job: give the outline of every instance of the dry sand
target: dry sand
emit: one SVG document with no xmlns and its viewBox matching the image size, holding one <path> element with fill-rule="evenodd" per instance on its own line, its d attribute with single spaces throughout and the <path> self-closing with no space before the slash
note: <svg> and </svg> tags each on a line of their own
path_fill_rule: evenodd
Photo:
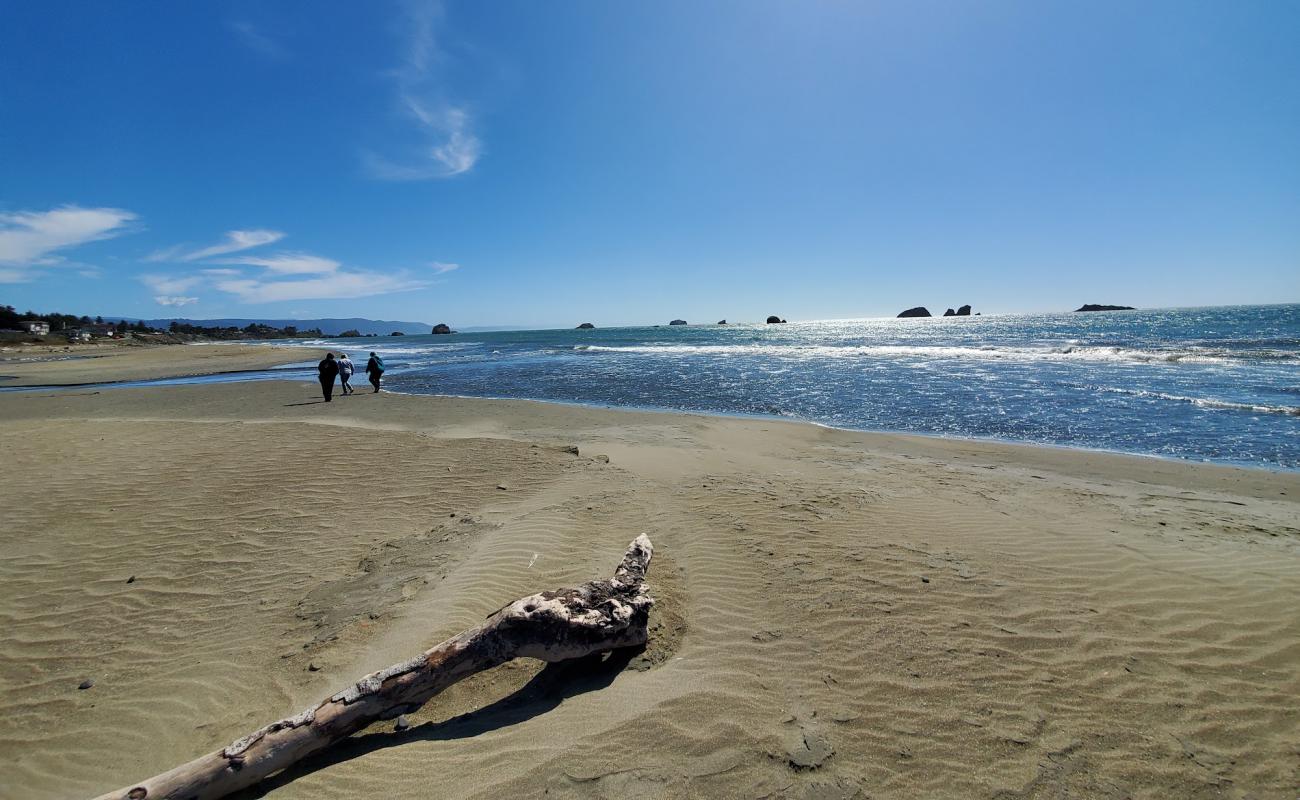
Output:
<svg viewBox="0 0 1300 800">
<path fill-rule="evenodd" d="M 324 406 L 309 383 L 268 382 L 0 395 L 0 448 L 5 502 L 0 591 L 0 795 L 29 798 L 73 798 L 111 789 L 206 752 L 477 622 L 512 598 L 607 575 L 629 540 L 644 531 L 655 540 L 653 645 L 630 663 L 546 668 L 520 661 L 461 683 L 414 715 L 408 732 L 380 726 L 260 789 L 275 798 L 452 797 L 1295 798 L 1300 787 L 1300 476 L 1064 450 L 836 431 L 798 423 L 604 410 L 532 403 L 360 394 Z"/>
<path fill-rule="evenodd" d="M 81 345 L 57 347 L 37 346 L 11 347 L 0 350 L 0 386 L 69 386 L 108 382 L 121 382 L 224 373 L 256 371 L 293 363 L 318 360 L 324 356 L 325 350 L 277 347 L 264 344 L 138 345 L 119 344 L 106 345 Z"/>
</svg>

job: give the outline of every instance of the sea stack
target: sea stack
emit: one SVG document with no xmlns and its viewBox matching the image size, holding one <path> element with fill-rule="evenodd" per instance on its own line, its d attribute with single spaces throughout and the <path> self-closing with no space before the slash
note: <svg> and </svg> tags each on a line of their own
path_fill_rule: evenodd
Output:
<svg viewBox="0 0 1300 800">
<path fill-rule="evenodd" d="M 1074 311 L 1077 312 L 1116 311 L 1123 310 L 1135 310 L 1134 307 L 1118 305 L 1085 304 Z"/>
<path fill-rule="evenodd" d="M 956 316 L 956 312 L 953 308 L 948 308 L 943 314 L 942 316 L 947 317 Z"/>
<path fill-rule="evenodd" d="M 673 326 L 677 326 L 681 325 L 683 326 L 689 324 L 685 320 L 679 319 L 675 319 L 670 321 L 669 325 Z"/>
<path fill-rule="evenodd" d="M 786 320 L 779 317 L 780 316 L 773 315 L 766 317 L 766 324 L 781 324 L 786 322 Z"/>
<path fill-rule="evenodd" d="M 726 319 L 722 319 L 716 324 L 721 325 L 726 325 L 728 324 Z"/>
<path fill-rule="evenodd" d="M 592 323 L 588 322 L 584 322 L 577 326 L 577 329 L 593 329 L 596 327 Z"/>
<path fill-rule="evenodd" d="M 454 333 L 446 323 L 439 323 L 433 326 L 431 333 L 440 335 Z"/>
<path fill-rule="evenodd" d="M 897 315 L 898 318 L 928 317 L 932 316 L 926 307 L 915 307 L 905 310 Z"/>
<path fill-rule="evenodd" d="M 970 316 L 972 308 L 970 305 L 963 305 L 957 309 L 955 316 Z"/>
</svg>

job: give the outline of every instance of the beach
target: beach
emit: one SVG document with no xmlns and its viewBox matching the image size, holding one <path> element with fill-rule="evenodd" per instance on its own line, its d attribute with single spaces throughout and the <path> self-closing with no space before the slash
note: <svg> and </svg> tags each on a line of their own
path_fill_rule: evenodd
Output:
<svg viewBox="0 0 1300 800">
<path fill-rule="evenodd" d="M 0 566 L 0 781 L 9 797 L 91 797 L 169 768 L 315 703 L 367 672 L 402 660 L 473 625 L 514 598 L 608 576 L 630 540 L 643 532 L 653 540 L 651 642 L 642 654 L 572 667 L 517 661 L 461 682 L 412 715 L 406 732 L 384 722 L 250 792 L 249 797 L 993 797 L 1293 798 L 1300 787 L 1300 620 L 1300 474 L 1067 449 L 840 430 L 798 422 L 362 391 L 326 406 L 310 380 L 0 394 L 0 438 L 8 510 Z M 160 365 L 121 365 L 112 372 L 160 377 Z"/>
<path fill-rule="evenodd" d="M 326 351 L 300 348 L 280 348 L 259 344 L 159 345 L 134 345 L 115 343 L 100 345 L 49 346 L 13 346 L 0 351 L 0 386 L 72 386 L 108 382 L 123 382 L 255 371 L 320 359 Z"/>
</svg>

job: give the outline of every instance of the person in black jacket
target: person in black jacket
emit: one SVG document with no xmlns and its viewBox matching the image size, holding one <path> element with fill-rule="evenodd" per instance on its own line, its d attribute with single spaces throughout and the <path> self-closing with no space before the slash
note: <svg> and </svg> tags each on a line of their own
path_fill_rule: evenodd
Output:
<svg viewBox="0 0 1300 800">
<path fill-rule="evenodd" d="M 333 353 L 327 353 L 326 357 L 318 363 L 319 378 L 325 403 L 331 402 L 334 383 L 339 373 L 339 367 L 336 361 Z"/>
<path fill-rule="evenodd" d="M 375 352 L 371 352 L 365 370 L 373 387 L 376 394 L 380 391 L 382 375 L 385 369 L 382 359 Z"/>
</svg>

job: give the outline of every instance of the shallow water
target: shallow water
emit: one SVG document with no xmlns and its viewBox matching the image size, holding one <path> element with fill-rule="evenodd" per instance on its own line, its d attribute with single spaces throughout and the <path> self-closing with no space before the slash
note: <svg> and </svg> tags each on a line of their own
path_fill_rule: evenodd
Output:
<svg viewBox="0 0 1300 800">
<path fill-rule="evenodd" d="M 494 332 L 385 338 L 309 340 L 298 344 L 344 349 L 361 367 L 369 350 L 377 350 L 387 361 L 386 386 L 402 392 L 534 399 L 631 407 L 779 416 L 843 427 L 1051 444 L 1292 469 L 1300 468 L 1300 305 L 949 318 L 841 320 L 799 323 Z"/>
</svg>

